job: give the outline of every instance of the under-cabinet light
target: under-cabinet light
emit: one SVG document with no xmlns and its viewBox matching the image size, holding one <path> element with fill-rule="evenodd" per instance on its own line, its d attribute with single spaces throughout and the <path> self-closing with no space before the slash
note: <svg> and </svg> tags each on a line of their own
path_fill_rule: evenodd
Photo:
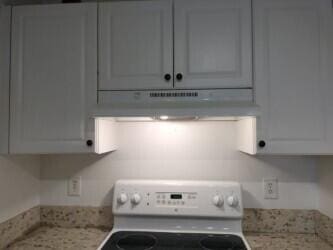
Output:
<svg viewBox="0 0 333 250">
<path fill-rule="evenodd" d="M 163 115 L 158 118 L 161 120 L 168 120 L 169 118 L 169 116 Z"/>
</svg>

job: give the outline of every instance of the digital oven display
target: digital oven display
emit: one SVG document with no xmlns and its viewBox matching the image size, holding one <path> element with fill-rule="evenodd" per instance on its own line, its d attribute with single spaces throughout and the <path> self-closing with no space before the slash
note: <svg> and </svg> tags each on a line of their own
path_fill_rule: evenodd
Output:
<svg viewBox="0 0 333 250">
<path fill-rule="evenodd" d="M 171 194 L 170 197 L 172 199 L 182 199 L 182 194 Z"/>
</svg>

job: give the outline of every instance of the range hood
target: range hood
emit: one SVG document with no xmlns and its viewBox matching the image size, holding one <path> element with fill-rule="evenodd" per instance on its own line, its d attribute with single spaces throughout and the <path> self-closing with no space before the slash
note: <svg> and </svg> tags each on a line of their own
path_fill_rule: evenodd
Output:
<svg viewBox="0 0 333 250">
<path fill-rule="evenodd" d="M 202 90 L 158 90 L 136 91 L 99 91 L 99 99 L 98 104 L 93 113 L 93 117 L 170 117 L 182 119 L 183 118 L 201 118 L 203 119 L 211 117 L 234 117 L 255 116 L 259 116 L 259 107 L 253 103 L 253 93 L 252 89 L 245 89 L 224 89 Z"/>
</svg>

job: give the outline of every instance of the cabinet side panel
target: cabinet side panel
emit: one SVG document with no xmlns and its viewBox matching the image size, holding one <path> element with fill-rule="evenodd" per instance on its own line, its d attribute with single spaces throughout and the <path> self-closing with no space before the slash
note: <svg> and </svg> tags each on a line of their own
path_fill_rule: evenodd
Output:
<svg viewBox="0 0 333 250">
<path fill-rule="evenodd" d="M 256 118 L 252 117 L 251 118 L 247 118 L 241 119 L 237 121 L 237 149 L 245 153 L 251 154 L 252 155 L 256 154 Z"/>
<path fill-rule="evenodd" d="M 95 121 L 95 140 L 96 144 L 95 149 L 95 153 L 100 154 L 101 154 L 113 151 L 117 149 L 117 122 L 110 118 L 109 119 L 103 118 L 96 118 Z"/>
<path fill-rule="evenodd" d="M 332 131 L 333 127 L 333 100 L 332 96 L 333 92 L 333 42 L 333 1 L 332 3 L 332 8 L 326 10 L 331 13 L 329 13 L 327 21 L 328 23 L 328 36 L 329 38 L 327 43 L 328 47 L 327 60 L 328 60 L 327 73 L 327 78 L 325 86 L 325 98 L 326 102 L 325 105 L 326 109 L 327 127 L 326 125 L 327 131 L 327 140 L 329 144 L 331 149 L 333 150 L 333 135 Z"/>
<path fill-rule="evenodd" d="M 0 57 L 0 155 L 1 153 L 5 154 L 8 153 L 8 144 L 9 122 L 9 81 L 10 49 L 10 17 L 11 9 L 8 7 L 0 7 L 0 52 L 1 50 Z"/>
</svg>

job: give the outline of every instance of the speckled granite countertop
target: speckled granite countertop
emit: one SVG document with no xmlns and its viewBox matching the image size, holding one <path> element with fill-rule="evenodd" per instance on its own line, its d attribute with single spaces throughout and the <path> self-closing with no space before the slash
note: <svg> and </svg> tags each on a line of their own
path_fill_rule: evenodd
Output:
<svg viewBox="0 0 333 250">
<path fill-rule="evenodd" d="M 40 250 L 44 249 L 59 250 L 80 250 L 87 249 L 96 250 L 101 243 L 105 238 L 109 232 L 100 229 L 92 228 L 71 228 L 49 227 L 44 226 L 37 229 L 16 242 L 7 249 L 14 250 L 33 250 L 37 249 Z"/>
<path fill-rule="evenodd" d="M 63 250 L 70 249 L 72 250 L 87 249 L 95 250 L 102 241 L 107 236 L 108 232 L 100 229 L 90 228 L 82 229 L 84 228 L 71 228 L 49 227 L 41 227 L 26 236 L 9 247 L 9 249 L 14 250 L 51 249 L 59 249 Z M 314 234 L 279 233 L 248 233 L 246 237 L 252 249 L 253 250 L 317 250 L 333 250 L 333 248 L 328 245 Z"/>
<path fill-rule="evenodd" d="M 308 234 L 286 233 L 249 233 L 245 235 L 247 240 L 253 250 L 268 250 L 266 249 L 273 250 L 333 250 L 333 248 L 326 243 L 324 241 L 314 234 Z"/>
</svg>

